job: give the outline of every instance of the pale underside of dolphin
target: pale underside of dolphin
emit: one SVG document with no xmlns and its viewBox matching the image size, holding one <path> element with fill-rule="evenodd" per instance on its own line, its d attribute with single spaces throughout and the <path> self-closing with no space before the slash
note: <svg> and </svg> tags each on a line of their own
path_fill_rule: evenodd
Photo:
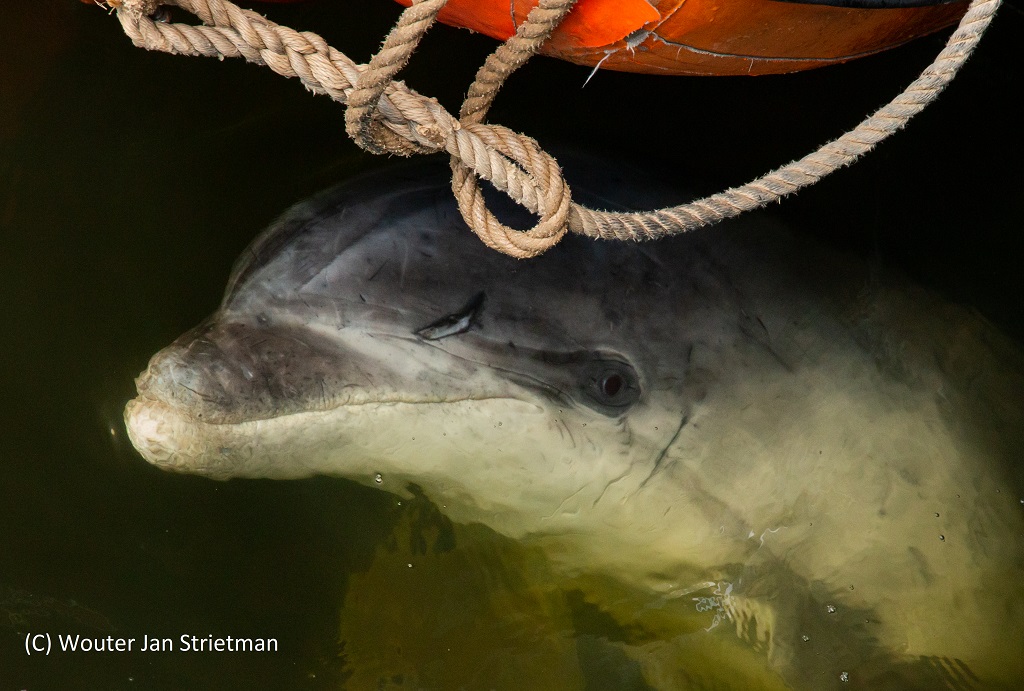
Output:
<svg viewBox="0 0 1024 691">
<path fill-rule="evenodd" d="M 570 238 L 537 260 L 519 261 L 496 254 L 467 234 L 441 177 L 413 168 L 343 186 L 295 208 L 258 238 L 237 264 L 219 311 L 152 359 L 125 414 L 132 441 L 147 460 L 164 468 L 217 478 L 341 476 L 404 495 L 414 486 L 458 523 L 480 523 L 510 537 L 541 545 L 565 568 L 601 572 L 673 597 L 695 584 L 731 578 L 769 633 L 768 657 L 800 686 L 798 643 L 780 598 L 759 597 L 757 574 L 783 567 L 817 617 L 846 616 L 897 659 L 941 660 L 952 678 L 1010 685 L 1024 677 L 1024 523 L 1021 503 L 1024 367 L 1020 350 L 979 317 L 855 260 L 799 241 L 764 219 L 725 225 L 654 244 L 634 245 Z M 630 204 L 629 184 L 603 194 Z"/>
</svg>

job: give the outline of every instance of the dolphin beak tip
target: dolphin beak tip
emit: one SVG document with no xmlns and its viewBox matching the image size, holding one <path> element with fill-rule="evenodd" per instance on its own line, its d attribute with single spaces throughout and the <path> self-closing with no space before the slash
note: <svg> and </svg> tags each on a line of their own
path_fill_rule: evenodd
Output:
<svg viewBox="0 0 1024 691">
<path fill-rule="evenodd" d="M 187 459 L 195 455 L 197 440 L 191 425 L 180 414 L 166 403 L 141 395 L 126 404 L 124 415 L 124 420 L 130 441 L 147 462 L 168 469 L 183 469 L 188 464 Z"/>
</svg>

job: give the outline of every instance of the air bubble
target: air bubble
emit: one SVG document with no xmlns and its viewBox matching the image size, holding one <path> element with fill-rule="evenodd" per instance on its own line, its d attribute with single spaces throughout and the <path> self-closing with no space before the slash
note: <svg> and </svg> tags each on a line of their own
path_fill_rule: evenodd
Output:
<svg viewBox="0 0 1024 691">
<path fill-rule="evenodd" d="M 945 540 L 945 536 L 940 534 L 939 536 L 939 540 L 944 542 Z"/>
</svg>

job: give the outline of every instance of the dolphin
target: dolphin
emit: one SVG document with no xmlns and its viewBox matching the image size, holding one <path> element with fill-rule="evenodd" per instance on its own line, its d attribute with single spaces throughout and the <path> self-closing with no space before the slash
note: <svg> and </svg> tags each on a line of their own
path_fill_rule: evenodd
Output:
<svg viewBox="0 0 1024 691">
<path fill-rule="evenodd" d="M 895 664 L 938 668 L 944 684 L 1014 685 L 1024 679 L 1024 463 L 1024 354 L 985 320 L 865 261 L 797 238 L 764 215 L 645 245 L 569 237 L 539 258 L 520 262 L 489 250 L 467 233 L 441 174 L 428 166 L 401 168 L 347 183 L 296 206 L 256 239 L 235 265 L 219 310 L 152 358 L 124 412 L 129 436 L 144 459 L 162 468 L 220 479 L 340 476 L 405 496 L 426 496 L 459 524 L 482 524 L 507 537 L 542 546 L 564 569 L 600 572 L 668 599 L 689 600 L 699 584 L 718 584 L 713 603 L 737 621 L 758 621 L 748 634 L 795 685 L 822 686 L 801 673 L 801 631 L 831 627 L 877 644 Z M 663 193 L 623 173 L 595 186 L 590 199 L 609 207 L 653 206 Z M 890 676 L 853 655 L 841 673 L 856 680 Z"/>
</svg>

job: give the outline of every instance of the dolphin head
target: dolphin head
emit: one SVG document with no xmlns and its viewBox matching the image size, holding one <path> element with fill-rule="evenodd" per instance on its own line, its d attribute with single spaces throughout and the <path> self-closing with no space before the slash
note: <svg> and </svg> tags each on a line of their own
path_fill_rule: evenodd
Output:
<svg viewBox="0 0 1024 691">
<path fill-rule="evenodd" d="M 650 324 L 640 322 L 641 300 L 652 300 L 650 279 L 658 267 L 647 255 L 616 244 L 570 239 L 545 256 L 525 263 L 497 254 L 475 240 L 464 227 L 441 176 L 430 177 L 418 172 L 346 185 L 294 209 L 257 239 L 237 264 L 221 307 L 212 317 L 154 356 L 137 383 L 138 397 L 127 405 L 126 422 L 132 441 L 147 460 L 164 468 L 217 478 L 246 477 L 295 478 L 318 474 L 337 475 L 402 493 L 410 482 L 422 487 L 456 519 L 476 520 L 483 516 L 515 535 L 538 528 L 512 516 L 548 517 L 624 496 L 652 474 L 662 453 L 687 417 L 684 376 L 687 346 L 651 348 Z"/>
</svg>

